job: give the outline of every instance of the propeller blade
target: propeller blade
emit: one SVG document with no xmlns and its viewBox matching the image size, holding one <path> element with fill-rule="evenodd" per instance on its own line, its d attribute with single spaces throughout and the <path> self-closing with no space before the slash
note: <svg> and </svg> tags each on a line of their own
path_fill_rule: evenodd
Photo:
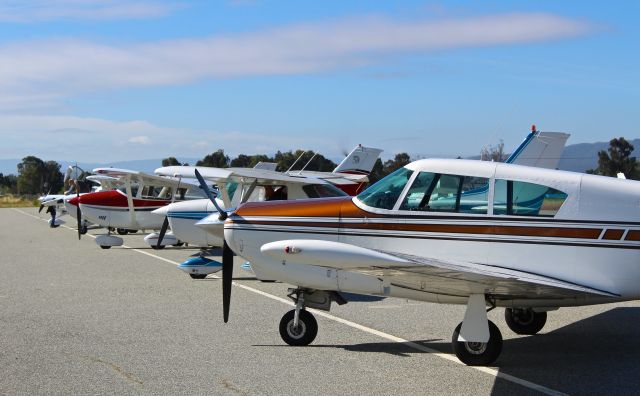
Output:
<svg viewBox="0 0 640 396">
<path fill-rule="evenodd" d="M 41 213 L 42 209 L 43 211 L 44 205 L 42 204 L 40 204 L 39 208 L 38 213 Z"/>
<path fill-rule="evenodd" d="M 230 305 L 232 283 L 233 271 L 233 251 L 229 247 L 225 240 L 223 244 L 222 261 L 222 278 L 223 300 L 223 314 L 224 322 L 227 323 L 228 321 Z"/>
<path fill-rule="evenodd" d="M 195 171 L 195 175 L 199 183 L 201 188 L 212 202 L 216 208 L 219 213 L 219 220 L 226 220 L 227 216 L 226 212 L 220 208 L 216 200 L 216 196 L 211 192 L 204 179 L 200 173 L 196 168 Z"/>
<path fill-rule="evenodd" d="M 156 247 L 160 248 L 161 244 L 166 232 L 169 225 L 168 217 L 166 216 L 165 216 L 158 238 L 157 242 Z"/>
<path fill-rule="evenodd" d="M 80 241 L 81 237 L 81 226 L 82 228 L 81 210 L 79 206 L 80 205 L 79 201 L 76 207 L 77 226 L 78 232 L 78 238 Z M 76 190 L 76 196 L 78 199 L 80 195 L 77 189 Z"/>
</svg>

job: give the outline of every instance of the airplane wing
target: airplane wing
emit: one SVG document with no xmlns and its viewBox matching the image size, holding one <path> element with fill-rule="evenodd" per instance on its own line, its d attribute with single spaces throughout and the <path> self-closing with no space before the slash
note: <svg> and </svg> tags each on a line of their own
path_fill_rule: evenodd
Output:
<svg viewBox="0 0 640 396">
<path fill-rule="evenodd" d="M 155 174 L 160 175 L 190 178 L 195 178 L 195 169 L 197 169 L 204 178 L 216 183 L 227 182 L 231 182 L 246 183 L 247 180 L 256 180 L 258 185 L 279 185 L 283 183 L 318 184 L 324 183 L 316 179 L 306 177 L 289 175 L 268 169 L 254 168 L 219 168 L 205 167 L 183 166 L 171 166 L 156 169 Z"/>
<path fill-rule="evenodd" d="M 92 171 L 97 175 L 100 175 L 118 179 L 123 179 L 126 177 L 130 177 L 133 182 L 141 182 L 147 185 L 151 185 L 157 187 L 174 187 L 176 188 L 181 187 L 188 188 L 197 186 L 194 182 L 187 180 L 180 180 L 179 178 L 154 175 L 132 170 L 113 168 L 97 168 Z"/>
<path fill-rule="evenodd" d="M 616 293 L 595 288 L 552 277 L 478 263 L 445 261 L 424 257 L 374 250 L 338 242 L 315 240 L 284 240 L 265 244 L 261 248 L 262 252 L 279 260 L 286 260 L 288 264 L 313 265 L 366 274 L 381 277 L 388 277 L 393 285 L 415 290 L 455 296 L 468 296 L 479 291 L 500 299 L 558 299 L 594 296 L 619 297 Z"/>
</svg>

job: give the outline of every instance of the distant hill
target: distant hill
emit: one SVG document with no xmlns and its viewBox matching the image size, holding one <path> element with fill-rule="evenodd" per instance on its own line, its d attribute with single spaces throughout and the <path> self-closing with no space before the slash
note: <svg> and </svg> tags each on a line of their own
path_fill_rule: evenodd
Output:
<svg viewBox="0 0 640 396">
<path fill-rule="evenodd" d="M 593 169 L 597 167 L 597 153 L 602 150 L 607 150 L 609 146 L 609 142 L 597 142 L 595 143 L 585 143 L 570 145 L 566 146 L 559 163 L 559 169 L 574 171 L 579 172 L 583 172 L 589 169 Z M 632 155 L 637 157 L 640 155 L 640 139 L 629 140 L 635 149 Z"/>
</svg>

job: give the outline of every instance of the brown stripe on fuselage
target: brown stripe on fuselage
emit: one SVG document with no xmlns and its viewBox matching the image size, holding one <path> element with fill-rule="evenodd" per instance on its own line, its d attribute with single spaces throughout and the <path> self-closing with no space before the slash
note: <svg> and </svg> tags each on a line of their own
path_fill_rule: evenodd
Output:
<svg viewBox="0 0 640 396">
<path fill-rule="evenodd" d="M 620 240 L 624 234 L 624 230 L 622 229 L 607 229 L 605 233 L 604 234 L 602 239 L 609 240 Z"/>
<path fill-rule="evenodd" d="M 625 238 L 625 240 L 632 241 L 640 241 L 640 230 L 630 230 L 627 234 Z"/>
<path fill-rule="evenodd" d="M 381 218 L 386 216 L 364 211 L 354 204 L 351 197 L 334 198 L 250 203 L 242 205 L 228 222 L 243 224 L 270 225 L 316 228 L 343 228 L 369 230 L 400 231 L 434 233 L 476 234 L 491 235 L 502 235 L 532 237 L 550 237 L 584 239 L 598 239 L 602 232 L 602 228 L 548 227 L 526 226 L 480 225 L 434 224 L 378 223 L 351 223 L 300 221 L 245 220 L 237 217 L 295 217 L 356 219 L 373 218 Z"/>
</svg>

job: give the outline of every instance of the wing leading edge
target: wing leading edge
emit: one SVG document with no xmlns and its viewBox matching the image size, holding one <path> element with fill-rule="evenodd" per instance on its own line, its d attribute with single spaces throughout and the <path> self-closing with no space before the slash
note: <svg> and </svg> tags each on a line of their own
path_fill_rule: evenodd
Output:
<svg viewBox="0 0 640 396">
<path fill-rule="evenodd" d="M 382 277 L 388 277 L 391 282 L 399 286 L 433 293 L 462 296 L 473 294 L 482 293 L 503 299 L 553 299 L 576 298 L 591 296 L 618 297 L 618 294 L 538 274 L 477 263 L 445 261 L 418 256 L 374 250 L 338 242 L 315 240 L 284 240 L 264 244 L 261 249 L 263 253 L 280 260 L 286 260 L 288 264 L 313 265 Z"/>
</svg>

